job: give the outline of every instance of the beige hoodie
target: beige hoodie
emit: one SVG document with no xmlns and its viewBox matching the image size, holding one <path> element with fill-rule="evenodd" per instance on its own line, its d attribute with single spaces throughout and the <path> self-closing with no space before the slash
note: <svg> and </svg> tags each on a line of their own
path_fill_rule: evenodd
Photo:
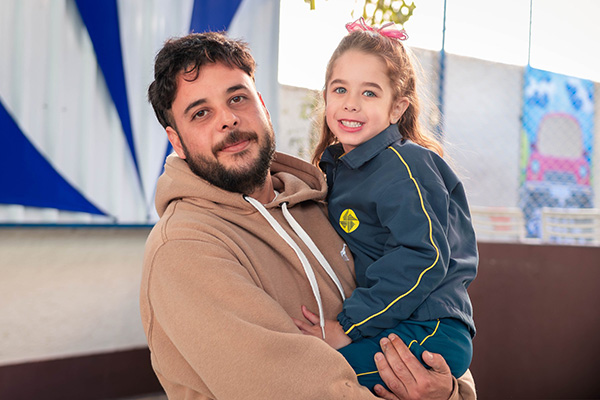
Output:
<svg viewBox="0 0 600 400">
<path fill-rule="evenodd" d="M 317 312 L 319 296 L 325 319 L 334 319 L 341 309 L 342 297 L 334 281 L 337 277 L 347 297 L 354 287 L 352 264 L 345 256 L 346 247 L 328 222 L 324 204 L 326 186 L 321 173 L 311 165 L 293 157 L 278 153 L 271 169 L 274 186 L 279 196 L 264 207 L 299 248 L 294 250 L 255 207 L 238 194 L 226 191 L 209 184 L 191 172 L 186 162 L 175 156 L 169 157 L 157 187 L 156 206 L 161 218 L 147 240 L 140 299 L 142 320 L 151 352 L 153 368 L 170 399 L 283 399 L 287 400 L 376 399 L 374 395 L 358 384 L 354 373 L 341 355 L 320 339 L 301 334 L 289 316 L 302 319 L 300 305 L 305 305 Z M 285 202 L 292 216 L 313 240 L 336 273 L 333 278 L 328 275 L 305 243 L 291 227 L 280 205 Z M 456 385 L 452 399 L 459 399 L 458 386 L 464 398 L 474 398 L 474 386 L 470 374 Z M 300 259 L 305 256 L 316 281 L 311 285 Z"/>
</svg>

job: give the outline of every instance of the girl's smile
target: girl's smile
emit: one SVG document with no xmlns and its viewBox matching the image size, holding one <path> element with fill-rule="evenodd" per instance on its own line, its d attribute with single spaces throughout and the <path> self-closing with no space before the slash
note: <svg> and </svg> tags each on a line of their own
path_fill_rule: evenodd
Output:
<svg viewBox="0 0 600 400">
<path fill-rule="evenodd" d="M 346 130 L 351 131 L 356 131 L 363 126 L 363 123 L 361 122 L 349 120 L 340 120 L 339 122 Z"/>
</svg>

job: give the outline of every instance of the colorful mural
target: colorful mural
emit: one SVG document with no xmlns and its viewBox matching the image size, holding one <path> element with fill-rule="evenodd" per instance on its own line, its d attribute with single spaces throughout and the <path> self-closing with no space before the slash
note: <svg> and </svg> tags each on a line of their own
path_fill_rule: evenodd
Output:
<svg viewBox="0 0 600 400">
<path fill-rule="evenodd" d="M 594 110 L 593 85 L 591 81 L 526 67 L 524 79 L 524 96 L 522 126 L 521 188 L 520 201 L 526 220 L 527 236 L 532 237 L 540 237 L 540 213 L 542 207 L 581 208 L 592 208 L 594 203 L 591 182 Z"/>
</svg>

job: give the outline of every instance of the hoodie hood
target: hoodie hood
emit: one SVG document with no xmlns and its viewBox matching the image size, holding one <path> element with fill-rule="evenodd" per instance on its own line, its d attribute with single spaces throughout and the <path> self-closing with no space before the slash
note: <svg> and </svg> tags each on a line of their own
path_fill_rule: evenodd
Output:
<svg viewBox="0 0 600 400">
<path fill-rule="evenodd" d="M 244 199 L 242 193 L 230 192 L 213 185 L 193 173 L 190 169 L 186 161 L 175 155 L 171 155 L 166 159 L 165 170 L 159 179 L 157 185 L 155 204 L 158 215 L 162 216 L 170 203 L 175 200 L 181 199 L 209 209 L 218 208 L 230 208 L 245 210 L 249 213 L 256 212 L 255 208 Z M 274 188 L 279 194 L 273 202 L 265 205 L 266 209 L 279 206 L 283 202 L 288 203 L 288 207 L 292 207 L 296 204 L 309 200 L 321 202 L 325 200 L 327 188 L 323 174 L 317 168 L 306 162 L 293 156 L 276 152 L 270 170 Z"/>
</svg>

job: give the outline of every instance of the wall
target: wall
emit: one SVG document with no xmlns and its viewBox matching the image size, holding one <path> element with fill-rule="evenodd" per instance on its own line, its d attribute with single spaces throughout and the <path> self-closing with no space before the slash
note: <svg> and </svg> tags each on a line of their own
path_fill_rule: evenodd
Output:
<svg viewBox="0 0 600 400">
<path fill-rule="evenodd" d="M 0 236 L 0 305 L 0 366 L 19 363 L 132 349 L 146 346 L 146 338 L 141 326 L 138 301 L 144 243 L 150 228 L 1 228 Z"/>
<path fill-rule="evenodd" d="M 597 286 L 600 281 L 600 247 L 550 246 L 492 243 L 479 243 L 480 257 L 479 274 L 469 289 L 473 304 L 477 333 L 474 342 L 474 356 L 471 368 L 476 382 L 479 399 L 597 399 L 600 392 L 600 385 L 596 364 L 600 356 L 600 314 L 597 309 L 600 297 Z"/>
<path fill-rule="evenodd" d="M 516 206 L 518 200 L 521 121 L 521 106 L 523 68 L 464 57 L 448 56 L 444 106 L 445 124 L 445 140 L 450 145 L 449 153 L 455 161 L 456 168 L 463 178 L 471 204 L 483 206 Z"/>
<path fill-rule="evenodd" d="M 29 399 L 43 395 L 45 399 L 105 399 L 158 391 L 160 387 L 152 372 L 138 310 L 139 285 L 144 243 L 150 228 L 1 228 L 0 236 L 0 339 L 0 398 Z M 600 389 L 594 363 L 600 356 L 600 318 L 596 308 L 600 301 L 597 285 L 600 280 L 600 247 L 553 246 L 497 243 L 479 243 L 480 255 L 479 275 L 469 289 L 472 298 L 478 332 L 474 342 L 474 356 L 472 367 L 480 399 L 565 399 L 596 399 Z"/>
</svg>

